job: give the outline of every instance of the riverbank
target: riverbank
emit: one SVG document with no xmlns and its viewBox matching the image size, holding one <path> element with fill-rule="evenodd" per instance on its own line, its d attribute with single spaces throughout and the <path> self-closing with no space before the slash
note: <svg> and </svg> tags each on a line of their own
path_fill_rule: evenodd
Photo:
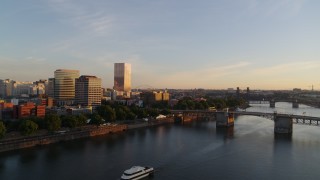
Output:
<svg viewBox="0 0 320 180">
<path fill-rule="evenodd" d="M 156 126 L 164 124 L 173 123 L 174 121 L 174 119 L 172 118 L 163 118 L 165 119 L 157 120 L 151 120 L 147 122 L 140 122 L 132 124 L 126 124 L 128 125 L 128 129 L 132 129 L 143 128 L 147 127 Z"/>
<path fill-rule="evenodd" d="M 66 131 L 62 130 L 54 133 L 40 132 L 39 134 L 31 136 L 23 136 L 11 137 L 6 139 L 0 140 L 0 152 L 10 151 L 37 146 L 40 146 L 64 141 L 68 141 L 83 138 L 104 135 L 112 133 L 116 133 L 124 131 L 131 129 L 142 128 L 159 125 L 171 123 L 173 122 L 173 119 L 163 119 L 161 120 L 155 120 L 147 122 L 137 122 L 133 124 L 118 124 L 102 125 L 98 126 L 92 125 L 70 130 Z"/>
</svg>

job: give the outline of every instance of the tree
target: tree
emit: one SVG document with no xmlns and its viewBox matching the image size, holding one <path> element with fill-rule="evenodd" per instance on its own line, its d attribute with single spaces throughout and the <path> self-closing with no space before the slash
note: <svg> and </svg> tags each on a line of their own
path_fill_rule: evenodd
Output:
<svg viewBox="0 0 320 180">
<path fill-rule="evenodd" d="M 77 116 L 78 126 L 82 126 L 87 124 L 87 117 L 82 114 L 80 114 Z"/>
<path fill-rule="evenodd" d="M 153 108 L 162 109 L 170 107 L 168 105 L 168 101 L 160 101 L 158 102 L 154 102 L 151 107 Z"/>
<path fill-rule="evenodd" d="M 29 135 L 33 134 L 37 131 L 39 126 L 34 122 L 30 120 L 22 120 L 22 122 L 20 124 L 19 128 L 20 132 L 24 135 Z"/>
<path fill-rule="evenodd" d="M 195 105 L 195 109 L 200 110 L 204 109 L 204 107 L 201 102 L 196 102 Z"/>
<path fill-rule="evenodd" d="M 126 106 L 121 106 L 121 108 L 125 113 L 125 119 L 128 120 L 134 120 L 136 118 L 136 114 L 131 111 L 131 109 Z"/>
<path fill-rule="evenodd" d="M 164 115 L 167 115 L 171 113 L 169 109 L 163 109 L 163 111 L 162 109 L 160 113 Z"/>
<path fill-rule="evenodd" d="M 133 113 L 139 118 L 141 118 L 139 119 L 147 117 L 147 113 L 145 109 L 137 107 L 138 106 L 131 106 L 130 108 Z"/>
<path fill-rule="evenodd" d="M 103 123 L 103 119 L 102 118 L 99 114 L 95 113 L 93 113 L 91 117 L 90 125 L 91 124 L 99 125 Z"/>
<path fill-rule="evenodd" d="M 0 122 L 0 138 L 3 138 L 5 136 L 6 132 L 6 128 L 3 122 L 1 120 Z"/>
<path fill-rule="evenodd" d="M 188 109 L 192 110 L 195 109 L 195 102 L 192 100 L 187 100 L 186 102 L 188 106 Z"/>
<path fill-rule="evenodd" d="M 61 128 L 61 120 L 58 115 L 54 114 L 49 114 L 45 116 L 45 122 L 47 130 L 49 130 L 51 132 L 58 130 Z"/>
<path fill-rule="evenodd" d="M 148 108 L 147 111 L 147 112 L 151 117 L 155 117 L 159 115 L 159 111 L 156 109 L 152 108 Z"/>
<path fill-rule="evenodd" d="M 32 116 L 27 119 L 24 120 L 30 120 L 34 122 L 38 125 L 38 129 L 45 129 L 45 124 L 44 119 L 39 117 Z"/>
<path fill-rule="evenodd" d="M 224 99 L 215 99 L 213 100 L 214 106 L 218 109 L 222 109 L 227 107 L 226 103 Z"/>
<path fill-rule="evenodd" d="M 101 106 L 97 108 L 97 110 L 98 114 L 104 118 L 105 120 L 110 121 L 114 121 L 116 118 L 116 113 L 114 109 L 111 109 L 113 108 L 109 105 L 101 105 Z"/>
<path fill-rule="evenodd" d="M 125 111 L 120 107 L 116 109 L 116 114 L 117 120 L 125 120 L 127 115 Z"/>
<path fill-rule="evenodd" d="M 208 109 L 209 107 L 208 103 L 206 102 L 208 101 L 202 101 L 204 100 L 200 101 L 200 102 L 202 105 L 204 109 Z"/>
<path fill-rule="evenodd" d="M 64 116 L 62 119 L 62 125 L 65 127 L 74 128 L 78 126 L 78 120 L 76 116 L 70 115 L 68 116 Z"/>
<path fill-rule="evenodd" d="M 14 131 L 18 131 L 19 130 L 19 126 L 20 124 L 19 120 L 12 120 L 10 121 L 6 121 L 5 124 L 7 131 L 7 132 Z"/>
<path fill-rule="evenodd" d="M 128 120 L 132 120 L 136 119 L 137 115 L 136 117 L 136 113 L 135 115 L 134 113 L 130 111 L 131 112 L 127 113 L 126 119 Z"/>
<path fill-rule="evenodd" d="M 187 100 L 179 100 L 178 102 L 174 107 L 175 109 L 184 110 L 188 109 L 188 105 L 186 101 Z"/>
</svg>

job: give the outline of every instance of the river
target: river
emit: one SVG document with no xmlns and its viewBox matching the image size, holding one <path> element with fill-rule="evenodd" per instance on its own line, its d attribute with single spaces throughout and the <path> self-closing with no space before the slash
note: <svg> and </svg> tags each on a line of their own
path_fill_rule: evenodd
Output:
<svg viewBox="0 0 320 180">
<path fill-rule="evenodd" d="M 134 165 L 147 165 L 152 166 L 157 170 L 151 179 L 158 180 L 172 180 L 183 179 L 190 180 L 213 179 L 313 179 L 319 179 L 320 172 L 318 168 L 320 161 L 320 127 L 294 124 L 292 136 L 275 137 L 273 130 L 274 121 L 263 118 L 251 116 L 240 116 L 236 119 L 234 128 L 224 129 L 217 129 L 214 121 L 200 121 L 187 124 L 171 124 L 154 127 L 132 130 L 118 134 L 83 139 L 44 146 L 3 153 L 0 154 L 0 180 L 7 180 L 58 180 L 77 180 L 81 179 L 96 180 L 112 180 L 119 179 L 124 170 Z M 272 112 L 276 110 L 291 113 L 304 113 L 308 115 L 320 115 L 319 109 L 301 105 L 299 109 L 292 109 L 290 103 L 277 103 L 275 110 L 267 105 L 255 105 L 246 110 L 251 111 Z"/>
</svg>

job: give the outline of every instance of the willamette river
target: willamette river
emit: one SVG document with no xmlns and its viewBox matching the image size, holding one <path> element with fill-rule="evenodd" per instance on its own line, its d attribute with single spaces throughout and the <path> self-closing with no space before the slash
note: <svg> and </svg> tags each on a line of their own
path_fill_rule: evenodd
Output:
<svg viewBox="0 0 320 180">
<path fill-rule="evenodd" d="M 200 121 L 182 125 L 172 124 L 149 128 L 132 130 L 123 133 L 78 140 L 4 153 L 0 154 L 0 180 L 9 180 L 13 179 L 30 180 L 114 180 L 119 179 L 124 170 L 134 165 L 146 165 L 153 166 L 156 170 L 153 180 L 174 180 L 235 179 L 295 179 L 299 180 L 320 179 L 320 127 L 304 125 L 294 125 L 292 137 L 274 137 L 274 124 L 272 120 L 251 116 L 240 116 L 236 119 L 234 128 L 228 129 L 217 129 L 214 121 Z M 312 116 L 320 116 L 320 110 L 306 106 L 300 105 L 300 109 L 292 109 L 290 103 L 277 103 L 274 110 L 265 105 L 255 105 L 246 111 L 279 112 L 288 112 L 294 114 L 303 114 Z"/>
</svg>

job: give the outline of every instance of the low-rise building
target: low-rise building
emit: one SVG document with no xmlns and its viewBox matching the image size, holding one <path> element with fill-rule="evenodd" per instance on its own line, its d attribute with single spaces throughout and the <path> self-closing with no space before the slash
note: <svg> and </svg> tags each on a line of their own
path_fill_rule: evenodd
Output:
<svg viewBox="0 0 320 180">
<path fill-rule="evenodd" d="M 73 115 L 88 114 L 92 114 L 92 108 L 91 106 L 89 107 L 75 107 L 67 108 L 67 110 L 66 110 L 68 114 Z"/>
<path fill-rule="evenodd" d="M 13 118 L 13 103 L 7 103 L 3 101 L 1 102 L 0 103 L 0 119 L 3 120 L 8 120 Z"/>
<path fill-rule="evenodd" d="M 13 118 L 17 119 L 24 118 L 32 116 L 40 117 L 44 117 L 45 115 L 45 106 L 43 105 L 35 105 L 35 103 L 31 102 L 27 102 L 27 103 L 19 105 L 14 105 L 13 108 Z"/>
<path fill-rule="evenodd" d="M 75 115 L 84 114 L 84 115 L 88 114 L 92 114 L 92 109 L 91 105 L 90 107 L 72 106 L 65 106 L 67 107 L 62 107 L 54 108 L 50 110 L 52 114 L 53 113 L 54 113 L 60 116 L 61 115 Z"/>
<path fill-rule="evenodd" d="M 162 92 L 164 91 L 145 91 L 147 92 L 142 92 L 140 95 L 140 97 L 143 101 L 145 105 L 152 104 L 156 102 L 165 101 L 169 101 L 170 97 L 170 94 L 166 91 Z"/>
</svg>

